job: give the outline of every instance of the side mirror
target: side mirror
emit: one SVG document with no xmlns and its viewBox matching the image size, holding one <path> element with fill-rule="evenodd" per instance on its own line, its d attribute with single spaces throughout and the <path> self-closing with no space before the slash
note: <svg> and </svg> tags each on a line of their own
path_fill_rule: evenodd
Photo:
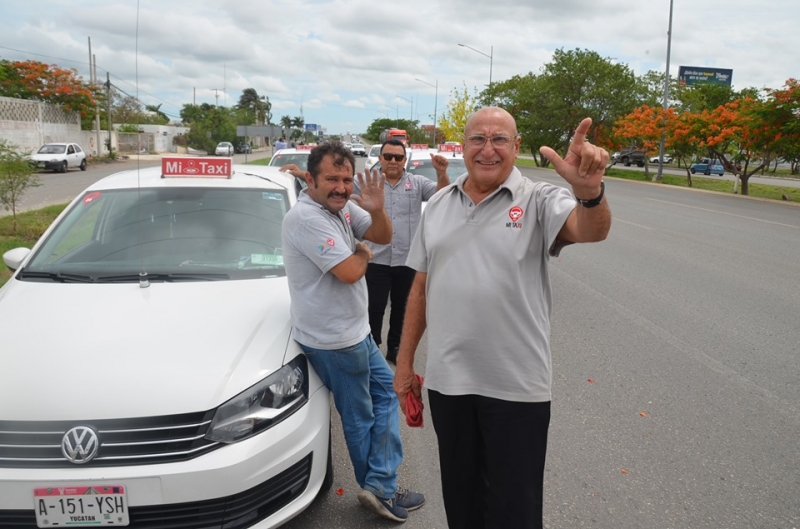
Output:
<svg viewBox="0 0 800 529">
<path fill-rule="evenodd" d="M 32 251 L 28 248 L 21 247 L 6 251 L 3 255 L 3 260 L 6 266 L 13 272 L 20 268 L 21 264 Z"/>
</svg>

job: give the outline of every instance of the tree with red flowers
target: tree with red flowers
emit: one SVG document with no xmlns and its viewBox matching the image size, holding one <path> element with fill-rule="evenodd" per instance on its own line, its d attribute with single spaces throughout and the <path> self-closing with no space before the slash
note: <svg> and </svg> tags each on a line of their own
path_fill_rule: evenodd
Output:
<svg viewBox="0 0 800 529">
<path fill-rule="evenodd" d="M 94 115 L 96 98 L 100 88 L 91 86 L 84 82 L 75 69 L 63 69 L 54 64 L 50 65 L 36 61 L 12 61 L 0 60 L 0 95 L 8 97 L 41 101 L 61 106 L 67 112 L 78 111 L 83 119 Z"/>
</svg>

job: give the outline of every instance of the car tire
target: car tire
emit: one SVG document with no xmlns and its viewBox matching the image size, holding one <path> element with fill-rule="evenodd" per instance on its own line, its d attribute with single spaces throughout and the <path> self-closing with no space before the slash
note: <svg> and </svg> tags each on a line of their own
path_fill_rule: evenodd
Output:
<svg viewBox="0 0 800 529">
<path fill-rule="evenodd" d="M 631 161 L 627 158 L 624 158 L 623 161 L 624 166 L 629 167 L 631 165 Z"/>
<path fill-rule="evenodd" d="M 695 169 L 690 169 L 691 174 L 695 174 L 696 173 Z"/>
<path fill-rule="evenodd" d="M 86 171 L 87 167 L 87 163 L 85 159 L 84 159 L 81 161 L 80 168 L 81 171 Z"/>
<path fill-rule="evenodd" d="M 332 454 L 332 440 L 331 429 L 329 426 L 329 437 L 327 458 L 326 467 L 326 473 L 323 480 L 321 487 L 320 492 L 324 492 L 329 490 L 333 486 L 334 478 L 334 472 Z"/>
<path fill-rule="evenodd" d="M 637 161 L 637 166 L 640 167 L 644 167 L 645 163 L 642 161 L 638 162 Z"/>
<path fill-rule="evenodd" d="M 704 175 L 709 176 L 711 175 L 711 172 L 710 171 L 706 171 L 704 174 Z"/>
<path fill-rule="evenodd" d="M 59 169 L 59 172 L 64 173 L 66 173 L 68 170 L 68 163 L 67 161 L 63 161 Z"/>
</svg>

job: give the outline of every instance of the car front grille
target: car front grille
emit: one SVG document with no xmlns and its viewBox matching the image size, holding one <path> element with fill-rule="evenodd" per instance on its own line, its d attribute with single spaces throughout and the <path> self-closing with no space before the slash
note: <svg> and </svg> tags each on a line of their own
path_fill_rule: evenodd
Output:
<svg viewBox="0 0 800 529">
<path fill-rule="evenodd" d="M 244 492 L 223 498 L 189 503 L 137 507 L 133 506 L 129 508 L 130 523 L 127 529 L 245 529 L 275 513 L 302 494 L 309 482 L 312 462 L 312 453 L 305 458 L 271 479 Z M 0 510 L 0 528 L 17 529 L 32 529 L 37 527 L 34 510 Z"/>
<path fill-rule="evenodd" d="M 215 410 L 205 412 L 176 415 L 126 419 L 40 422 L 28 421 L 0 421 L 0 468 L 74 468 L 75 464 L 68 461 L 62 452 L 62 441 L 66 432 L 77 426 L 89 427 L 97 433 L 100 447 L 95 458 L 83 464 L 83 467 L 140 465 L 188 460 L 215 449 L 220 443 L 204 439 Z"/>
</svg>

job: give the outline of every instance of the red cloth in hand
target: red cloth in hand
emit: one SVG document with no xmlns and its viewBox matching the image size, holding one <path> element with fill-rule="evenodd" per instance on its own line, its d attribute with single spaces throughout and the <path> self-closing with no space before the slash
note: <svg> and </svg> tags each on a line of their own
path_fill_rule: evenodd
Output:
<svg viewBox="0 0 800 529">
<path fill-rule="evenodd" d="M 414 395 L 413 391 L 409 391 L 406 395 L 405 409 L 406 413 L 406 422 L 411 427 L 423 427 L 423 412 L 424 406 L 421 398 Z M 421 388 L 424 382 L 424 378 L 418 374 L 415 374 Z"/>
</svg>

